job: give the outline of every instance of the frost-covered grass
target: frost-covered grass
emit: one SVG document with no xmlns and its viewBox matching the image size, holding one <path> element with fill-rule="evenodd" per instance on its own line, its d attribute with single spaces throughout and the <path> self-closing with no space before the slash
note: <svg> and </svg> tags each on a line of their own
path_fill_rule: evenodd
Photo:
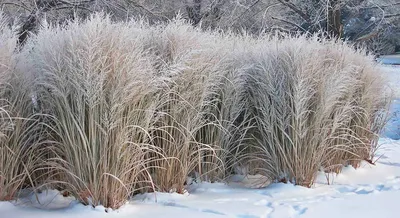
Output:
<svg viewBox="0 0 400 218">
<path fill-rule="evenodd" d="M 45 139 L 41 132 L 43 126 L 39 123 L 38 116 L 34 114 L 33 107 L 31 100 L 30 91 L 32 84 L 31 80 L 26 76 L 16 70 L 17 55 L 14 53 L 17 48 L 17 41 L 14 33 L 14 29 L 8 28 L 8 23 L 2 15 L 0 10 L 0 201 L 7 200 L 14 200 L 18 191 L 23 187 L 28 187 L 37 183 L 30 177 L 42 164 L 42 156 L 46 152 L 39 152 L 41 144 Z"/>
<path fill-rule="evenodd" d="M 19 131 L 15 128 L 1 134 L 20 134 L 18 143 L 2 141 L 3 160 L 11 158 L 10 153 L 23 153 L 29 158 L 20 160 L 13 166 L 21 166 L 20 176 L 12 191 L 8 191 L 6 200 L 18 197 L 16 190 L 29 188 L 33 191 L 55 189 L 85 205 L 100 206 L 116 209 L 125 204 L 133 195 L 144 192 L 190 192 L 188 177 L 205 182 L 225 182 L 240 174 L 257 178 L 261 186 L 280 181 L 311 188 L 320 172 L 340 172 L 342 168 L 350 165 L 357 168 L 362 161 L 373 162 L 379 134 L 386 120 L 388 100 L 379 73 L 381 69 L 374 64 L 372 58 L 346 44 L 316 37 L 293 36 L 282 39 L 275 36 L 262 36 L 255 38 L 245 35 L 201 31 L 178 19 L 166 24 L 151 26 L 142 21 L 114 22 L 106 16 L 94 15 L 86 21 L 75 20 L 60 26 L 51 26 L 44 23 L 38 33 L 32 36 L 22 49 L 7 50 L 10 58 L 15 61 L 15 66 L 2 71 L 0 75 L 19 75 L 26 84 L 15 93 L 22 93 L 18 100 L 27 98 L 26 105 L 15 107 L 15 111 L 26 110 L 28 114 L 19 117 L 39 116 Z M 11 172 L 18 168 L 2 164 L 0 172 Z M 2 31 L 9 31 L 12 42 L 16 42 L 11 30 L 3 24 Z M 35 154 L 27 153 L 19 143 L 29 146 Z M 14 99 L 3 92 L 1 99 Z M 3 118 L 1 125 L 8 125 Z"/>
</svg>

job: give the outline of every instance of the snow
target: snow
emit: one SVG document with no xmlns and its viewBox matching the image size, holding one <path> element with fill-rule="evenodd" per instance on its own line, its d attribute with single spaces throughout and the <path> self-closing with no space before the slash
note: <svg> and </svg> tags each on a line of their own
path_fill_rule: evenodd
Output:
<svg viewBox="0 0 400 218">
<path fill-rule="evenodd" d="M 35 202 L 35 197 L 31 196 L 16 203 L 2 202 L 0 206 L 1 217 L 32 217 L 51 218 L 55 217 L 68 218 L 75 218 L 120 217 L 124 218 L 181 217 L 199 218 L 206 217 L 231 217 L 244 218 L 267 217 L 271 218 L 278 217 L 307 217 L 314 218 L 347 217 L 351 218 L 358 217 L 377 217 L 394 218 L 398 217 L 398 201 L 400 197 L 400 142 L 385 138 L 380 140 L 381 147 L 377 155 L 379 159 L 375 166 L 367 163 L 362 163 L 362 167 L 358 169 L 350 167 L 345 168 L 341 174 L 336 175 L 330 174 L 330 181 L 333 185 L 328 185 L 325 174 L 320 174 L 315 185 L 311 188 L 306 188 L 289 184 L 272 184 L 264 188 L 252 189 L 239 182 L 229 185 L 218 183 L 213 184 L 209 183 L 194 184 L 191 188 L 190 194 L 150 193 L 137 196 L 119 210 L 105 212 L 105 208 L 101 207 L 92 208 L 81 205 L 71 198 L 64 198 L 55 191 L 51 191 L 39 195 L 40 204 Z"/>
<path fill-rule="evenodd" d="M 378 58 L 377 59 L 378 62 L 385 64 L 390 64 L 399 65 L 400 63 L 400 54 L 394 54 L 392 55 L 385 55 L 381 56 Z"/>
<path fill-rule="evenodd" d="M 382 67 L 384 75 L 383 75 L 385 79 L 385 82 L 387 82 L 388 86 L 393 93 L 393 97 L 399 99 L 400 99 L 400 65 L 388 65 Z"/>
<path fill-rule="evenodd" d="M 399 140 L 400 138 L 400 65 L 397 66 L 395 65 L 391 66 L 387 66 L 383 67 L 384 71 L 384 78 L 386 78 L 389 90 L 393 93 L 394 100 L 392 104 L 390 109 L 391 113 L 391 116 L 389 121 L 384 131 L 383 136 L 386 137 L 393 139 Z"/>
<path fill-rule="evenodd" d="M 189 187 L 189 193 L 182 195 L 174 193 L 150 193 L 136 196 L 119 210 L 114 211 L 99 207 L 94 208 L 81 205 L 70 197 L 65 198 L 56 191 L 49 191 L 41 193 L 37 197 L 40 203 L 36 200 L 36 196 L 29 195 L 15 202 L 0 202 L 0 218 L 6 218 L 10 217 L 17 218 L 31 217 L 38 218 L 99 218 L 103 217 L 112 218 L 146 218 L 161 217 L 165 218 L 186 217 L 194 218 L 217 217 L 256 218 L 260 217 L 277 218 L 299 217 L 316 218 L 348 218 L 360 217 L 367 218 L 383 217 L 388 218 L 397 218 L 400 211 L 398 204 L 400 197 L 400 140 L 395 140 L 388 138 L 386 133 L 379 141 L 380 148 L 377 153 L 375 166 L 368 163 L 362 163 L 360 168 L 346 167 L 340 175 L 320 173 L 314 186 L 309 188 L 279 183 L 260 188 L 248 188 L 254 185 L 254 178 L 248 178 L 242 181 L 237 179 L 228 185 L 220 183 L 195 183 Z M 388 69 L 387 76 L 393 84 L 400 83 L 400 68 Z M 393 111 L 400 111 L 400 107 L 394 106 Z M 400 85 L 392 87 L 399 89 Z"/>
<path fill-rule="evenodd" d="M 383 134 L 386 137 L 397 140 L 400 140 L 400 98 L 395 100 L 394 100 L 390 109 L 391 113 L 389 122 L 387 124 Z"/>
</svg>

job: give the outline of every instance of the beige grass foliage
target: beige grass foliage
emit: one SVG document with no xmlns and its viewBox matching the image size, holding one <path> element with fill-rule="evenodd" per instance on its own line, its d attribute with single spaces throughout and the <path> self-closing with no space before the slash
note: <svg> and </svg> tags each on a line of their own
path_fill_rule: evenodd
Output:
<svg viewBox="0 0 400 218">
<path fill-rule="evenodd" d="M 156 106 L 157 82 L 151 62 L 147 57 L 141 39 L 144 30 L 139 23 L 135 27 L 111 22 L 109 18 L 95 14 L 89 21 L 72 21 L 66 26 L 53 27 L 49 26 L 42 29 L 26 48 L 32 51 L 26 57 L 32 64 L 32 71 L 36 78 L 36 89 L 42 112 L 51 115 L 48 125 L 52 131 L 52 144 L 49 148 L 48 168 L 52 170 L 47 182 L 56 184 L 85 204 L 96 206 L 100 204 L 110 208 L 117 208 L 123 205 L 134 192 L 152 184 L 148 168 L 149 158 L 145 158 L 151 152 L 157 152 L 151 142 L 150 131 L 153 127 L 152 118 Z"/>
<path fill-rule="evenodd" d="M 53 26 L 43 23 L 43 28 L 29 40 L 18 58 L 26 75 L 35 77 L 32 93 L 38 103 L 36 108 L 42 115 L 42 124 L 35 127 L 46 126 L 44 133 L 47 138 L 45 150 L 39 150 L 46 167 L 39 164 L 35 173 L 45 169 L 45 175 L 33 177 L 41 186 L 56 187 L 70 193 L 83 203 L 94 206 L 101 205 L 112 208 L 119 208 L 134 194 L 143 191 L 184 192 L 187 187 L 186 180 L 190 176 L 203 181 L 226 181 L 229 176 L 236 173 L 265 175 L 269 182 L 288 181 L 310 188 L 318 171 L 337 171 L 349 164 L 355 166 L 362 160 L 372 161 L 379 133 L 386 119 L 388 101 L 379 78 L 379 68 L 373 64 L 372 58 L 344 43 L 317 37 L 289 36 L 283 39 L 276 36 L 255 37 L 219 32 L 206 32 L 192 27 L 179 19 L 152 27 L 140 20 L 114 23 L 106 16 L 96 14 L 86 21 L 75 20 L 61 26 Z M 7 119 L 11 117 L 8 112 L 3 114 Z"/>
<path fill-rule="evenodd" d="M 253 174 L 259 173 L 269 177 L 271 181 L 289 181 L 299 185 L 310 187 L 313 183 L 317 172 L 321 170 L 329 171 L 338 170 L 350 164 L 357 167 L 359 162 L 363 160 L 371 161 L 376 148 L 378 135 L 382 129 L 386 119 L 387 109 L 389 101 L 388 96 L 383 95 L 385 87 L 379 75 L 379 68 L 373 64 L 372 58 L 367 56 L 361 51 L 355 51 L 351 46 L 341 42 L 336 42 L 317 37 L 307 38 L 303 36 L 280 39 L 273 37 L 267 40 L 262 40 L 250 50 L 244 51 L 237 55 L 238 75 L 243 80 L 237 85 L 242 86 L 242 100 L 247 102 L 248 107 L 244 108 L 243 115 L 248 121 L 252 127 L 247 133 L 246 139 L 241 147 L 245 147 L 248 151 L 238 155 Z"/>
<path fill-rule="evenodd" d="M 44 153 L 39 152 L 45 139 L 43 134 L 42 127 L 39 123 L 39 117 L 34 111 L 31 98 L 31 91 L 32 83 L 29 77 L 17 70 L 17 59 L 18 53 L 17 40 L 14 27 L 8 25 L 7 19 L 0 12 L 0 201 L 5 200 L 15 200 L 18 196 L 18 192 L 23 188 L 32 188 L 35 184 L 31 176 L 42 163 L 42 154 Z"/>
</svg>

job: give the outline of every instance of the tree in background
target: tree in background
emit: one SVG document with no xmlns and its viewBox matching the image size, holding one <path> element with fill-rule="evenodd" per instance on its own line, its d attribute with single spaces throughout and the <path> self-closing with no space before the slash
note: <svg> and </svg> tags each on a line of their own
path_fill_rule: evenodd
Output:
<svg viewBox="0 0 400 218">
<path fill-rule="evenodd" d="M 352 41 L 359 45 L 364 45 L 376 54 L 392 53 L 400 48 L 400 3 L 396 0 L 270 0 L 141 0 L 19 0 L 15 1 L 7 0 L 0 0 L 0 7 L 12 17 L 18 17 L 22 22 L 20 30 L 20 42 L 23 43 L 30 31 L 35 31 L 41 19 L 45 17 L 52 22 L 61 22 L 69 18 L 76 16 L 84 18 L 90 13 L 98 11 L 104 11 L 112 14 L 114 19 L 119 19 L 123 20 L 132 17 L 144 17 L 150 22 L 164 22 L 175 17 L 179 14 L 195 26 L 200 26 L 205 29 L 227 29 L 239 32 L 243 30 L 256 35 L 264 32 L 313 33 L 324 31 L 335 37 Z"/>
</svg>

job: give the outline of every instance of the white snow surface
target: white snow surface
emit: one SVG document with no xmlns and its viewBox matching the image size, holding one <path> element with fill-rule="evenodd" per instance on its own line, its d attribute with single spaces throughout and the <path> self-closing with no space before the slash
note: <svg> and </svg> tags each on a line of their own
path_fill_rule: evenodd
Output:
<svg viewBox="0 0 400 218">
<path fill-rule="evenodd" d="M 281 183 L 273 184 L 263 188 L 246 188 L 243 182 L 235 182 L 231 184 L 211 183 L 196 184 L 191 186 L 190 194 L 149 193 L 134 197 L 131 201 L 118 210 L 105 212 L 105 208 L 101 207 L 94 208 L 77 203 L 73 198 L 66 198 L 55 191 L 45 192 L 39 195 L 40 204 L 36 201 L 34 195 L 15 202 L 0 202 L 0 218 L 21 218 L 25 217 L 46 218 L 99 218 L 103 217 L 114 218 L 151 218 L 155 217 L 172 218 L 180 217 L 187 218 L 222 217 L 253 218 L 287 218 L 291 217 L 328 218 L 353 218 L 357 217 L 370 218 L 380 217 L 385 218 L 398 218 L 400 210 L 399 206 L 400 194 L 400 141 L 384 138 L 379 141 L 381 146 L 377 156 L 375 166 L 365 162 L 358 170 L 347 166 L 340 175 L 329 174 L 330 185 L 327 184 L 327 175 L 320 173 L 316 183 L 312 188 L 308 188 Z"/>
<path fill-rule="evenodd" d="M 252 181 L 250 177 L 242 181 L 238 180 L 229 184 L 215 183 L 203 183 L 191 185 L 188 193 L 182 195 L 174 193 L 150 193 L 136 196 L 119 210 L 107 210 L 102 207 L 93 208 L 89 206 L 83 206 L 70 197 L 65 198 L 56 191 L 47 191 L 38 195 L 39 203 L 34 195 L 30 195 L 15 202 L 0 202 L 0 218 L 22 218 L 26 217 L 41 218 L 99 218 L 103 217 L 112 218 L 176 218 L 180 217 L 185 218 L 226 217 L 245 218 L 292 218 L 296 217 L 319 218 L 354 218 L 358 217 L 367 218 L 400 218 L 400 141 L 382 137 L 379 141 L 380 148 L 377 153 L 375 166 L 368 163 L 362 163 L 360 168 L 356 169 L 349 167 L 344 168 L 341 174 L 328 174 L 320 173 L 314 186 L 309 188 L 280 183 L 261 188 L 247 188 Z M 400 68 L 390 70 L 388 75 L 392 78 L 399 78 L 392 83 L 400 84 Z"/>
<path fill-rule="evenodd" d="M 385 80 L 386 81 L 391 94 L 392 94 L 394 99 L 390 109 L 391 113 L 389 122 L 387 124 L 382 136 L 397 140 L 400 140 L 400 65 L 388 65 L 383 67 L 383 71 Z"/>
<path fill-rule="evenodd" d="M 383 65 L 382 67 L 384 75 L 383 76 L 388 85 L 388 86 L 393 93 L 394 98 L 396 99 L 400 99 L 400 65 Z"/>
</svg>

